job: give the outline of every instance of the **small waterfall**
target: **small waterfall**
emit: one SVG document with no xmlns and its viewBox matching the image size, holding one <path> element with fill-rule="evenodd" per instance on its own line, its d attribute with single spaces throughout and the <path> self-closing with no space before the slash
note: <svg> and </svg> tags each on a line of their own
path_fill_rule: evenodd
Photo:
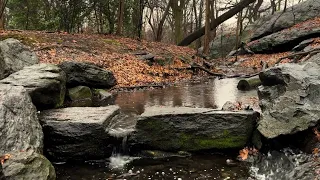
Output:
<svg viewBox="0 0 320 180">
<path fill-rule="evenodd" d="M 268 153 L 268 154 L 263 156 L 256 162 L 250 167 L 250 171 L 251 177 L 257 180 L 291 180 L 296 179 L 305 180 L 314 179 L 315 174 L 314 169 L 315 163 L 310 155 L 305 154 L 301 152 L 295 152 L 290 149 L 284 149 L 282 152 L 274 151 Z"/>
<path fill-rule="evenodd" d="M 126 165 L 132 161 L 133 160 L 138 158 L 134 157 L 130 157 L 128 154 L 128 149 L 127 144 L 128 136 L 136 129 L 134 129 L 136 122 L 134 116 L 132 116 L 121 114 L 114 118 L 114 121 L 110 124 L 108 132 L 110 135 L 118 139 L 122 142 L 114 146 L 113 153 L 109 160 L 110 160 L 109 167 L 111 169 L 115 170 L 119 170 L 123 169 Z"/>
</svg>

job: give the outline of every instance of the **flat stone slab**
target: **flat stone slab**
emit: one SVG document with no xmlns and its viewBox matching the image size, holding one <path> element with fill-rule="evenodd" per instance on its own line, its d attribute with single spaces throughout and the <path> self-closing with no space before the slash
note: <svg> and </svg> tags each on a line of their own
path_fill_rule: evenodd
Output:
<svg viewBox="0 0 320 180">
<path fill-rule="evenodd" d="M 224 111 L 217 111 L 213 109 L 181 107 L 151 107 L 146 109 L 144 113 L 139 118 L 136 126 L 136 130 L 132 136 L 131 139 L 134 145 L 140 145 L 144 147 L 148 147 L 153 149 L 169 151 L 196 151 L 210 149 L 216 149 L 241 148 L 249 142 L 256 123 L 258 113 L 251 111 L 240 111 L 236 112 Z"/>
<path fill-rule="evenodd" d="M 108 135 L 107 128 L 112 119 L 120 112 L 119 106 L 108 106 L 106 107 L 73 107 L 60 109 L 48 110 L 41 112 L 39 118 L 42 125 L 45 137 L 45 150 L 48 154 L 50 159 L 61 161 L 76 160 L 100 159 L 110 155 L 112 150 L 108 149 L 108 141 L 111 135 Z"/>
</svg>

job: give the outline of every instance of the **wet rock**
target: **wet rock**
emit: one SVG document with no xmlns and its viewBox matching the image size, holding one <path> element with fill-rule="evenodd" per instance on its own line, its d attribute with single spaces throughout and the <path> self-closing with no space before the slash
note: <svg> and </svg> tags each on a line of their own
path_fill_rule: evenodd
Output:
<svg viewBox="0 0 320 180">
<path fill-rule="evenodd" d="M 50 64 L 36 64 L 36 65 L 25 67 L 21 70 L 15 73 L 0 81 L 1 84 L 10 84 L 16 86 L 23 86 L 29 93 L 35 106 L 39 109 L 43 109 L 54 108 L 62 106 L 64 101 L 66 88 L 65 90 L 66 77 L 65 73 L 58 67 L 54 65 Z"/>
<path fill-rule="evenodd" d="M 1 84 L 0 87 L 0 138 L 0 156 L 9 152 L 14 151 L 23 151 L 31 149 L 38 152 L 42 152 L 43 142 L 43 134 L 42 129 L 38 120 L 35 106 L 33 105 L 30 97 L 27 91 L 21 86 L 16 86 Z"/>
<path fill-rule="evenodd" d="M 115 98 L 112 94 L 105 90 L 101 89 L 94 89 L 92 90 L 93 94 L 93 102 L 94 106 L 102 106 L 114 104 Z"/>
<path fill-rule="evenodd" d="M 107 128 L 112 118 L 119 113 L 119 106 L 108 106 L 106 107 L 73 107 L 61 109 L 49 110 L 41 112 L 39 118 L 41 122 L 45 136 L 44 140 L 45 144 L 45 151 L 48 155 L 49 158 L 55 161 L 89 160 L 104 158 L 111 155 L 112 151 L 112 147 L 108 147 L 110 138 L 107 132 Z"/>
<path fill-rule="evenodd" d="M 11 157 L 2 165 L 3 167 L 2 178 L 0 173 L 0 179 L 11 180 L 46 180 L 55 180 L 56 178 L 55 170 L 50 161 L 46 159 L 43 155 L 36 153 L 32 151 L 28 151 L 24 152 L 16 152 L 10 153 Z"/>
<path fill-rule="evenodd" d="M 238 109 L 237 105 L 235 105 L 237 104 L 230 101 L 228 101 L 222 106 L 222 110 L 225 111 L 233 111 Z"/>
<path fill-rule="evenodd" d="M 3 41 L 0 41 L 0 80 L 3 79 L 11 74 L 20 70 L 24 67 L 27 66 L 33 65 L 38 63 L 39 61 L 35 53 L 31 51 L 25 46 L 17 40 L 15 39 L 10 38 Z"/>
<path fill-rule="evenodd" d="M 251 39 L 253 40 L 258 39 L 262 37 L 279 31 L 290 27 L 301 22 L 320 16 L 320 1 L 316 0 L 307 0 L 307 1 L 297 4 L 287 9 L 285 12 L 281 11 L 277 12 L 273 15 L 267 16 L 259 19 L 255 25 L 257 27 L 258 27 L 254 32 Z"/>
<path fill-rule="evenodd" d="M 268 138 L 274 138 L 282 135 L 293 134 L 307 129 L 314 126 L 319 122 L 320 116 L 320 85 L 319 76 L 320 66 L 313 62 L 310 62 L 302 65 L 294 64 L 286 64 L 272 68 L 260 73 L 260 78 L 262 82 L 263 86 L 260 86 L 258 92 L 262 113 L 262 117 L 258 124 L 258 129 L 262 135 Z"/>
<path fill-rule="evenodd" d="M 112 72 L 101 68 L 93 64 L 80 62 L 70 61 L 63 61 L 59 66 L 66 72 L 67 76 L 67 85 L 68 87 L 81 86 L 87 86 L 93 88 L 110 88 L 116 85 L 116 80 Z"/>
<path fill-rule="evenodd" d="M 308 28 L 309 24 L 306 24 L 302 25 L 298 28 L 294 28 L 283 31 L 280 31 L 261 38 L 248 44 L 249 49 L 255 53 L 262 53 L 279 52 L 288 51 L 301 42 L 301 38 L 302 39 L 308 38 L 307 39 L 318 36 L 320 33 L 320 27 L 312 28 Z"/>
<path fill-rule="evenodd" d="M 68 89 L 68 98 L 69 98 L 71 102 L 70 101 L 70 106 L 76 107 L 80 107 L 91 106 L 92 104 L 92 98 L 93 96 L 90 88 L 85 86 L 76 86 L 76 87 Z"/>
<path fill-rule="evenodd" d="M 208 149 L 214 149 L 241 148 L 250 140 L 257 118 L 257 114 L 252 111 L 231 112 L 225 111 L 216 111 L 212 109 L 200 108 L 176 107 L 151 107 L 146 109 L 144 113 L 139 118 L 136 126 L 136 130 L 130 140 L 133 146 L 149 147 L 153 149 L 168 151 L 196 151 Z"/>
</svg>

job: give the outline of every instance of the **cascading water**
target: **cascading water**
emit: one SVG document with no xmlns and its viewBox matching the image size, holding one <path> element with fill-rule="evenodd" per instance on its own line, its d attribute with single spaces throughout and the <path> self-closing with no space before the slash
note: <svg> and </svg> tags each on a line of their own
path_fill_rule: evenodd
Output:
<svg viewBox="0 0 320 180">
<path fill-rule="evenodd" d="M 114 147 L 112 156 L 109 159 L 109 168 L 113 170 L 119 170 L 123 169 L 126 165 L 132 161 L 133 160 L 138 158 L 134 157 L 129 157 L 128 152 L 127 143 L 128 135 L 134 131 L 134 127 L 135 123 L 132 116 L 125 115 L 121 115 L 120 114 L 121 118 L 118 117 L 116 122 L 113 122 L 110 124 L 108 133 L 112 136 L 122 141 L 119 145 L 115 145 Z"/>
</svg>

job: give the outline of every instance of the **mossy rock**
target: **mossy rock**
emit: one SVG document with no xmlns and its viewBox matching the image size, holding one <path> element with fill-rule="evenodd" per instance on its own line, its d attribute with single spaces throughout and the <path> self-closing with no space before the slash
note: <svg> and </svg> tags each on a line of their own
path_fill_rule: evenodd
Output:
<svg viewBox="0 0 320 180">
<path fill-rule="evenodd" d="M 169 151 L 198 151 L 210 149 L 232 149 L 244 147 L 251 139 L 252 133 L 256 123 L 257 113 L 253 111 L 241 111 L 237 112 L 221 111 L 216 111 L 211 109 L 199 108 L 185 108 L 179 107 L 175 108 L 167 107 L 154 107 L 146 109 L 144 114 L 139 117 L 136 128 L 136 131 L 132 137 L 132 140 L 137 144 L 144 145 L 140 147 L 149 147 L 160 150 Z"/>
</svg>

